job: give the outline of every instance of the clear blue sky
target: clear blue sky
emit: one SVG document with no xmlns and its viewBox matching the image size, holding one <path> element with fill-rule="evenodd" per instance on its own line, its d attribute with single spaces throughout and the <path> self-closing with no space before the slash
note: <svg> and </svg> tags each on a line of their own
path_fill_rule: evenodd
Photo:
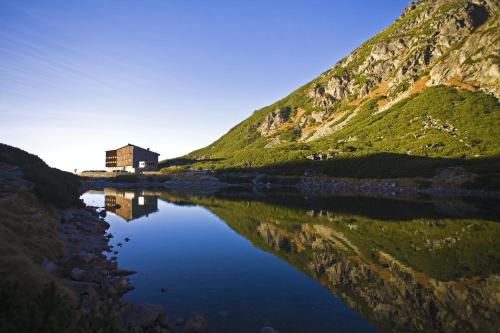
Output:
<svg viewBox="0 0 500 333">
<path fill-rule="evenodd" d="M 102 169 L 104 165 L 104 150 L 118 147 L 130 142 L 160 152 L 162 158 L 176 157 L 209 144 L 254 111 L 281 98 L 327 69 L 361 43 L 388 25 L 399 16 L 408 0 L 357 1 L 353 0 L 295 1 L 253 0 L 249 1 L 161 0 L 127 1 L 82 0 L 34 1 L 0 0 L 0 142 L 16 146 L 38 155 L 51 165 L 67 170 Z"/>
</svg>

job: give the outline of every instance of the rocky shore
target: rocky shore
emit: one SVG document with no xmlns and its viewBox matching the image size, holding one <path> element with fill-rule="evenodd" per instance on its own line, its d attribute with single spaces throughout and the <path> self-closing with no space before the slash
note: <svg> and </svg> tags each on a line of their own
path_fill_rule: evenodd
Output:
<svg viewBox="0 0 500 333">
<path fill-rule="evenodd" d="M 117 177 L 109 176 L 110 173 L 92 174 L 90 177 L 87 173 L 80 174 L 82 181 L 81 191 L 103 189 L 107 187 L 120 188 L 130 188 L 139 187 L 172 189 L 186 191 L 192 191 L 197 193 L 212 194 L 223 188 L 235 185 L 222 181 L 209 172 L 201 171 L 193 171 L 189 170 L 170 175 L 156 174 L 149 174 L 145 175 L 137 174 L 130 174 L 124 179 L 119 176 Z"/>
<path fill-rule="evenodd" d="M 169 319 L 162 305 L 152 304 L 136 304 L 122 300 L 121 296 L 134 288 L 127 277 L 137 272 L 120 267 L 116 257 L 107 257 L 104 253 L 112 253 L 113 249 L 109 242 L 112 235 L 106 232 L 110 225 L 104 220 L 105 211 L 95 207 L 86 207 L 78 209 L 59 211 L 57 217 L 61 223 L 58 228 L 59 236 L 65 245 L 65 254 L 58 260 L 54 262 L 44 260 L 42 265 L 45 270 L 56 277 L 67 287 L 74 291 L 78 298 L 78 303 L 83 314 L 109 313 L 119 321 L 119 325 L 124 329 L 130 329 L 134 332 L 166 333 L 171 332 L 200 333 L 205 330 L 207 323 L 205 319 L 196 313 L 187 320 L 177 320 L 173 322 Z"/>
<path fill-rule="evenodd" d="M 344 193 L 362 195 L 395 197 L 413 195 L 420 195 L 466 197 L 491 197 L 496 198 L 500 197 L 500 191 L 488 191 L 476 189 L 469 189 L 447 186 L 430 186 L 424 181 L 420 184 L 406 180 L 391 179 L 379 180 L 365 179 L 367 180 L 350 179 L 312 178 L 302 180 L 299 186 L 301 191 L 308 194 L 320 194 L 327 195 Z"/>
<path fill-rule="evenodd" d="M 367 179 L 349 178 L 340 178 L 310 175 L 298 176 L 282 176 L 259 173 L 237 173 L 217 174 L 207 171 L 199 171 L 187 170 L 166 177 L 162 175 L 137 175 L 135 181 L 122 182 L 111 177 L 83 178 L 83 189 L 102 189 L 106 187 L 120 188 L 143 187 L 163 188 L 169 190 L 205 195 L 209 195 L 225 189 L 239 189 L 252 190 L 258 193 L 266 190 L 277 189 L 288 189 L 292 191 L 299 191 L 308 195 L 349 195 L 377 197 L 405 197 L 419 195 L 463 197 L 500 198 L 500 191 L 496 190 L 471 189 L 464 187 L 464 183 L 474 176 L 459 170 L 446 170 L 434 177 L 426 178 Z"/>
</svg>

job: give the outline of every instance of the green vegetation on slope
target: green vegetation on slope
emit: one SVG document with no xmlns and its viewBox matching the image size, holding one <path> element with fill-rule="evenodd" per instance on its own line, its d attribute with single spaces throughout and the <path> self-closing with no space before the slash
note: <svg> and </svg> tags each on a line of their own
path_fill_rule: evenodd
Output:
<svg viewBox="0 0 500 333">
<path fill-rule="evenodd" d="M 20 149 L 4 144 L 0 144 L 0 163 L 3 163 L 20 167 L 25 179 L 34 183 L 34 190 L 39 199 L 58 208 L 65 208 L 70 206 L 79 204 L 79 188 L 80 184 L 78 178 L 73 174 L 49 167 L 46 163 L 37 156 L 26 152 Z"/>
<path fill-rule="evenodd" d="M 83 333 L 88 332 L 119 332 L 118 325 L 112 315 L 104 310 L 100 313 L 83 313 L 77 303 L 77 296 L 52 275 L 42 268 L 44 260 L 55 262 L 64 254 L 64 243 L 59 239 L 58 228 L 60 222 L 54 215 L 54 207 L 63 208 L 79 205 L 79 182 L 76 176 L 48 166 L 38 157 L 8 145 L 0 144 L 0 198 L 0 332 L 5 333 L 32 332 L 46 333 L 59 332 Z M 10 166 L 18 166 L 22 172 L 21 176 Z M 32 182 L 34 186 L 25 186 L 24 179 Z"/>
<path fill-rule="evenodd" d="M 492 96 L 479 92 L 473 92 L 442 86 L 427 88 L 420 94 L 414 95 L 396 104 L 386 111 L 377 113 L 376 103 L 367 103 L 365 108 L 346 127 L 326 138 L 314 143 L 314 148 L 318 150 L 332 148 L 343 150 L 347 145 L 355 147 L 356 151 L 355 155 L 377 152 L 407 153 L 412 155 L 453 158 L 470 158 L 482 156 L 496 156 L 500 154 L 500 136 L 497 131 L 500 126 L 500 107 L 497 100 Z M 352 138 L 351 142 L 339 143 L 346 138 Z"/>
<path fill-rule="evenodd" d="M 282 99 L 257 111 L 212 144 L 176 160 L 164 161 L 163 167 L 175 166 L 181 160 L 183 168 L 230 170 L 239 169 L 262 169 L 294 173 L 304 172 L 304 168 L 313 168 L 326 174 L 368 177 L 369 166 L 363 161 L 372 160 L 374 156 L 392 156 L 386 160 L 374 157 L 381 164 L 376 168 L 383 169 L 409 156 L 415 156 L 419 166 L 424 168 L 422 175 L 428 176 L 437 167 L 460 164 L 465 160 L 480 158 L 499 159 L 498 129 L 500 125 L 498 100 L 494 96 L 498 95 L 487 70 L 495 58 L 493 48 L 487 46 L 475 47 L 485 39 L 492 45 L 496 42 L 492 36 L 498 27 L 497 3 L 489 1 L 480 4 L 465 0 L 425 1 L 410 3 L 401 16 L 385 29 L 365 42 L 331 68 Z M 405 170 L 407 163 L 394 176 L 416 176 L 414 170 Z M 403 99 L 407 98 L 383 112 L 378 112 L 381 106 Z M 341 169 L 350 164 L 351 174 L 345 174 Z M 453 76 L 449 73 L 468 73 L 465 77 Z M 470 54 L 464 63 L 459 54 Z M 474 91 L 455 90 L 454 86 Z M 306 158 L 322 161 L 309 163 Z M 428 89 L 425 83 L 430 83 L 434 86 Z M 408 97 L 408 92 L 420 92 Z M 448 160 L 433 161 L 434 157 Z"/>
<path fill-rule="evenodd" d="M 267 141 L 256 132 L 257 114 L 288 104 L 288 98 L 258 112 L 211 145 L 188 155 L 192 168 L 205 169 L 217 169 L 263 168 L 269 171 L 276 170 L 287 173 L 298 173 L 307 168 L 315 168 L 325 174 L 339 176 L 378 177 L 432 175 L 436 168 L 460 164 L 466 165 L 487 163 L 500 172 L 495 156 L 500 155 L 500 137 L 497 132 L 500 127 L 500 107 L 495 97 L 481 92 L 474 92 L 443 86 L 438 86 L 425 89 L 422 93 L 412 95 L 382 112 L 378 112 L 376 100 L 366 102 L 346 126 L 330 135 L 311 142 L 286 142 L 271 148 L 263 148 Z M 305 157 L 314 153 L 332 154 L 334 158 L 324 161 L 308 161 Z M 397 170 L 393 170 L 395 163 L 399 163 Z"/>
</svg>

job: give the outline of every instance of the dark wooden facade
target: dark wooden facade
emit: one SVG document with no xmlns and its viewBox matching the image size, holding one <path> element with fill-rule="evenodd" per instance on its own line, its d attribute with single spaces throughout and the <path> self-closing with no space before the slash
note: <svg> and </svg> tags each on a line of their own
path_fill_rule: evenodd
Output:
<svg viewBox="0 0 500 333">
<path fill-rule="evenodd" d="M 126 146 L 113 150 L 106 151 L 106 157 L 105 164 L 108 169 L 112 171 L 115 170 L 134 172 L 139 171 L 156 170 L 158 166 L 158 160 L 159 154 L 155 152 L 131 144 L 127 144 Z"/>
<path fill-rule="evenodd" d="M 117 150 L 109 150 L 111 151 L 106 151 L 106 162 L 105 166 L 108 167 L 117 167 Z"/>
</svg>

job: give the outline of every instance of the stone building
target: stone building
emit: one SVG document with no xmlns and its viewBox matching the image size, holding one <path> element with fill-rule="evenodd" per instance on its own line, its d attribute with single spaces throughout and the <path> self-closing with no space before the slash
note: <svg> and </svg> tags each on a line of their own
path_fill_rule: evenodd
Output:
<svg viewBox="0 0 500 333">
<path fill-rule="evenodd" d="M 157 170 L 158 166 L 158 160 L 159 154 L 148 149 L 150 148 L 145 149 L 128 143 L 126 146 L 116 149 L 106 151 L 106 157 L 105 164 L 108 171 L 117 171 L 136 172 Z"/>
</svg>

